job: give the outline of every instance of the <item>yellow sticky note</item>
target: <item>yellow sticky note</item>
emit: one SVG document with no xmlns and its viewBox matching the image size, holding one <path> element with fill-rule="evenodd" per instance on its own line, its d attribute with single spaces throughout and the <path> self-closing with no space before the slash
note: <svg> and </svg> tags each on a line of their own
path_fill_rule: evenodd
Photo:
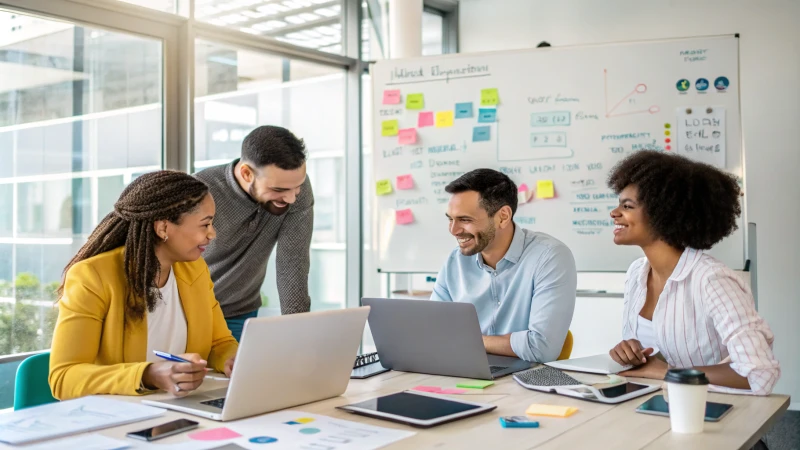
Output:
<svg viewBox="0 0 800 450">
<path fill-rule="evenodd" d="M 497 88 L 492 88 L 488 89 L 481 89 L 481 106 L 493 106 L 499 104 L 499 96 Z"/>
<path fill-rule="evenodd" d="M 568 417 L 578 411 L 578 408 L 565 406 L 538 404 L 531 404 L 526 411 L 526 414 L 539 416 L 562 417 Z"/>
<path fill-rule="evenodd" d="M 376 194 L 380 196 L 385 195 L 392 194 L 393 190 L 390 179 L 383 179 L 385 180 L 380 180 L 376 182 Z"/>
<path fill-rule="evenodd" d="M 388 120 L 382 122 L 382 136 L 386 137 L 397 136 L 399 131 L 399 124 L 398 120 Z"/>
<path fill-rule="evenodd" d="M 412 110 L 418 110 L 424 108 L 424 94 L 420 93 L 414 94 L 408 94 L 406 100 L 406 108 Z"/>
<path fill-rule="evenodd" d="M 551 180 L 538 180 L 537 185 L 536 194 L 539 199 L 549 199 L 555 197 L 553 181 Z"/>
<path fill-rule="evenodd" d="M 454 120 L 454 115 L 453 111 L 441 111 L 436 113 L 435 126 L 440 128 L 443 127 L 449 127 L 453 126 Z"/>
<path fill-rule="evenodd" d="M 315 419 L 311 418 L 298 418 L 300 419 L 295 419 L 294 421 L 299 423 L 302 424 L 307 424 L 315 421 Z"/>
</svg>

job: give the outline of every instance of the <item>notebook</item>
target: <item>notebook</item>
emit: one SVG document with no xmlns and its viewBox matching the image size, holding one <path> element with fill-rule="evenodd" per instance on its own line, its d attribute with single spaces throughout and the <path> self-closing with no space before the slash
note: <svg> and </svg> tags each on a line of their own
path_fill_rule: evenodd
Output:
<svg viewBox="0 0 800 450">
<path fill-rule="evenodd" d="M 350 379 L 364 379 L 383 373 L 387 372 L 390 370 L 382 366 L 377 352 L 357 356 Z"/>
<path fill-rule="evenodd" d="M 608 375 L 615 374 L 631 369 L 632 365 L 623 366 L 617 363 L 607 354 L 601 354 L 585 357 L 549 362 L 544 364 L 558 369 L 570 371 L 592 373 Z"/>
</svg>

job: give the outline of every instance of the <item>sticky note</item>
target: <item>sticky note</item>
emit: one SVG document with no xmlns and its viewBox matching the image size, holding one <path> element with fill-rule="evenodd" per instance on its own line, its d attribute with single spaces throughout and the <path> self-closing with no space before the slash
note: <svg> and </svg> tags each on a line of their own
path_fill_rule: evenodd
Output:
<svg viewBox="0 0 800 450">
<path fill-rule="evenodd" d="M 473 128 L 473 134 L 472 141 L 477 142 L 490 141 L 490 126 L 479 126 Z"/>
<path fill-rule="evenodd" d="M 396 184 L 398 190 L 408 190 L 413 189 L 414 185 L 412 175 L 408 174 L 406 175 L 401 175 L 396 177 Z"/>
<path fill-rule="evenodd" d="M 494 88 L 487 89 L 481 89 L 481 106 L 493 106 L 499 104 L 499 98 L 498 89 Z"/>
<path fill-rule="evenodd" d="M 473 104 L 470 102 L 466 103 L 457 103 L 455 106 L 455 119 L 468 118 L 473 118 Z"/>
<path fill-rule="evenodd" d="M 406 225 L 411 223 L 414 221 L 413 212 L 409 209 L 402 210 L 396 210 L 396 223 L 399 225 Z"/>
<path fill-rule="evenodd" d="M 433 112 L 420 112 L 418 118 L 418 128 L 426 127 L 434 125 L 434 116 Z"/>
<path fill-rule="evenodd" d="M 401 95 L 400 90 L 385 90 L 383 94 L 383 104 L 389 105 L 390 104 L 400 104 L 401 100 Z"/>
<path fill-rule="evenodd" d="M 293 420 L 301 424 L 307 424 L 315 421 L 315 419 L 313 418 L 301 418 Z"/>
<path fill-rule="evenodd" d="M 450 388 L 452 389 L 443 389 L 439 391 L 439 393 L 444 394 L 446 394 L 457 395 L 466 393 L 468 391 L 465 389 L 454 389 Z"/>
<path fill-rule="evenodd" d="M 408 94 L 406 98 L 406 109 L 418 110 L 424 108 L 424 95 L 421 93 L 417 93 L 415 94 Z"/>
<path fill-rule="evenodd" d="M 423 392 L 436 393 L 437 393 L 441 391 L 441 387 L 431 386 L 417 386 L 411 389 L 414 390 Z"/>
<path fill-rule="evenodd" d="M 464 381 L 457 384 L 456 386 L 460 388 L 479 389 L 483 389 L 494 384 L 494 381 L 480 380 L 467 380 L 469 381 Z"/>
<path fill-rule="evenodd" d="M 454 120 L 454 116 L 453 111 L 440 111 L 436 113 L 436 120 L 435 125 L 439 128 L 445 127 L 449 127 L 453 126 Z"/>
<path fill-rule="evenodd" d="M 391 194 L 393 191 L 391 181 L 387 179 L 383 179 L 385 180 L 380 180 L 376 182 L 376 194 L 380 196 L 385 195 Z"/>
<path fill-rule="evenodd" d="M 522 204 L 527 203 L 530 198 L 529 196 L 530 194 L 529 189 L 527 185 L 523 183 L 518 188 L 518 204 Z"/>
<path fill-rule="evenodd" d="M 188 435 L 189 438 L 193 440 L 206 441 L 226 440 L 241 437 L 240 434 L 228 428 L 223 427 L 200 431 Z"/>
<path fill-rule="evenodd" d="M 488 109 L 480 108 L 478 115 L 478 123 L 492 123 L 496 122 L 496 109 Z"/>
<path fill-rule="evenodd" d="M 402 129 L 398 131 L 398 141 L 400 145 L 414 145 L 417 141 L 417 133 L 415 128 L 410 128 L 408 129 Z"/>
<path fill-rule="evenodd" d="M 537 183 L 536 195 L 537 193 L 538 198 L 543 199 L 549 199 L 555 197 L 553 182 L 552 180 L 539 180 Z"/>
<path fill-rule="evenodd" d="M 531 404 L 526 411 L 526 414 L 531 415 L 558 417 L 568 417 L 578 411 L 578 408 L 565 406 L 538 404 Z"/>
<path fill-rule="evenodd" d="M 382 136 L 389 137 L 398 135 L 399 127 L 398 120 L 388 120 L 382 122 Z"/>
</svg>

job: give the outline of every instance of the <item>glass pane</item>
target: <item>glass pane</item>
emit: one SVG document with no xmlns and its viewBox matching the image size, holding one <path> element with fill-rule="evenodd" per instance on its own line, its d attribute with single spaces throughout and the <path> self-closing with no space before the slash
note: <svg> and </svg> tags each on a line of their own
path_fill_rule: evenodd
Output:
<svg viewBox="0 0 800 450">
<path fill-rule="evenodd" d="M 83 243 L 101 218 L 109 212 L 122 189 L 137 175 L 162 167 L 162 45 L 159 41 L 0 10 L 0 91 L 0 196 L 0 355 L 49 348 L 57 310 L 54 306 L 54 293 L 60 282 L 63 268 Z"/>
<path fill-rule="evenodd" d="M 195 0 L 195 19 L 226 28 L 234 29 L 254 35 L 271 37 L 286 42 L 331 53 L 342 54 L 342 0 Z"/>
<path fill-rule="evenodd" d="M 304 140 L 308 151 L 307 173 L 313 187 L 315 200 L 309 287 L 312 310 L 345 308 L 345 232 L 346 228 L 344 156 L 345 134 L 345 74 L 343 69 L 269 54 L 243 50 L 206 41 L 196 41 L 195 153 L 194 166 L 196 170 L 227 163 L 240 156 L 242 141 L 251 130 L 260 125 L 275 125 L 285 127 Z M 266 309 L 260 314 L 279 314 L 279 301 L 276 284 L 274 251 L 261 292 Z"/>
<path fill-rule="evenodd" d="M 192 0 L 119 0 L 121 1 L 156 10 L 174 14 L 179 14 L 183 16 L 189 16 L 189 2 Z"/>
<path fill-rule="evenodd" d="M 424 11 L 422 17 L 422 56 L 443 54 L 443 18 L 441 15 Z"/>
</svg>

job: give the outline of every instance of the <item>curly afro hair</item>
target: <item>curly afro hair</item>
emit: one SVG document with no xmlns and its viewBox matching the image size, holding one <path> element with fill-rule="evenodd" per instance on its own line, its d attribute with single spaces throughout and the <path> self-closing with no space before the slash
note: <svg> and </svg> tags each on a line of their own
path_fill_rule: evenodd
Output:
<svg viewBox="0 0 800 450">
<path fill-rule="evenodd" d="M 618 194 L 629 185 L 635 185 L 638 189 L 638 202 L 642 204 L 644 213 L 655 235 L 671 246 L 681 250 L 687 247 L 706 251 L 737 229 L 736 218 L 741 215 L 740 197 L 742 192 L 735 177 L 712 166 L 690 160 L 684 157 L 669 153 L 645 150 L 634 153 L 618 163 L 609 174 L 608 185 Z"/>
</svg>

